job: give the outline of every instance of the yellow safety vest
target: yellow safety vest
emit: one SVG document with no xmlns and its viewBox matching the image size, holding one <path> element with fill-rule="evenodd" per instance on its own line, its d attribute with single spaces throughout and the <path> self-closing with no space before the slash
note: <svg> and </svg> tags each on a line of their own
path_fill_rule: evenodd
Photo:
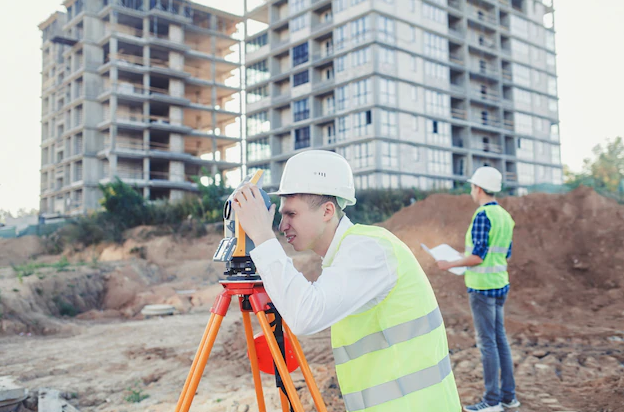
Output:
<svg viewBox="0 0 624 412">
<path fill-rule="evenodd" d="M 513 231 L 515 223 L 513 219 L 508 212 L 499 205 L 480 206 L 473 216 L 473 220 L 467 231 L 465 238 L 465 252 L 466 256 L 472 254 L 473 247 L 472 234 L 472 229 L 476 215 L 482 211 L 485 211 L 486 215 L 490 221 L 491 225 L 488 238 L 488 251 L 486 256 L 482 263 L 476 266 L 471 267 L 465 272 L 464 277 L 466 286 L 473 289 L 482 290 L 499 289 L 504 287 L 509 284 L 509 278 L 507 268 L 507 254 L 512 241 Z"/>
<path fill-rule="evenodd" d="M 331 339 L 338 379 L 347 411 L 386 412 L 458 412 L 462 410 L 451 366 L 445 329 L 441 314 L 431 286 L 423 270 L 409 248 L 391 233 L 383 228 L 361 225 L 355 225 L 348 229 L 341 240 L 350 235 L 368 236 L 391 244 L 397 264 L 398 282 L 385 299 L 374 307 L 362 313 L 351 315 L 333 325 L 331 329 Z M 332 263 L 325 262 L 324 267 Z"/>
</svg>

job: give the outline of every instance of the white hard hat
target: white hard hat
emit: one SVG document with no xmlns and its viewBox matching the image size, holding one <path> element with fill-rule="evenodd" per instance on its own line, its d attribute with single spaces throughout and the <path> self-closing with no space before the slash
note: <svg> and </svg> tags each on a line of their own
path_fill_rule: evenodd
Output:
<svg viewBox="0 0 624 412">
<path fill-rule="evenodd" d="M 485 191 L 493 193 L 500 192 L 502 188 L 502 176 L 500 172 L 493 167 L 488 166 L 484 166 L 477 169 L 474 173 L 471 179 L 467 181 L 471 183 L 485 190 Z"/>
<path fill-rule="evenodd" d="M 346 159 L 340 155 L 330 151 L 320 150 L 310 150 L 298 154 L 292 157 L 286 162 L 278 191 L 269 194 L 281 195 L 302 194 L 311 194 L 335 196 L 341 208 L 356 204 L 353 174 L 350 166 Z"/>
</svg>

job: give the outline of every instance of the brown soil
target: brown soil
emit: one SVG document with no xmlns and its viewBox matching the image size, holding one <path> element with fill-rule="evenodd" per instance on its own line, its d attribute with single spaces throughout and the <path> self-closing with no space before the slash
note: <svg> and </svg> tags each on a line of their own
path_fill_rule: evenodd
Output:
<svg viewBox="0 0 624 412">
<path fill-rule="evenodd" d="M 19 282 L 10 266 L 42 253 L 35 238 L 6 241 L 0 244 L 0 299 L 3 315 L 0 342 L 0 374 L 11 374 L 32 391 L 44 386 L 63 390 L 82 411 L 172 411 L 209 316 L 208 310 L 222 287 L 214 284 L 223 268 L 210 260 L 222 234 L 216 229 L 205 237 L 193 241 L 150 234 L 151 228 L 136 228 L 125 245 L 102 247 L 77 253 L 66 253 L 72 264 L 65 272 L 46 267 Z M 624 290 L 621 273 L 624 262 L 624 208 L 586 188 L 564 195 L 535 194 L 519 198 L 505 198 L 500 202 L 515 218 L 514 254 L 509 264 L 512 289 L 506 306 L 508 331 L 516 367 L 517 389 L 523 412 L 561 411 L 606 412 L 624 411 Z M 431 258 L 420 249 L 421 242 L 433 246 L 443 242 L 462 250 L 464 234 L 476 207 L 468 196 L 435 195 L 402 210 L 383 224 L 410 246 L 430 278 L 445 319 L 456 379 L 463 404 L 477 400 L 483 389 L 479 352 L 474 343 L 472 321 L 462 278 L 437 270 Z M 226 317 L 193 404 L 193 411 L 257 411 L 238 309 L 234 304 Z M 300 340 L 330 411 L 343 411 L 334 373 L 328 330 Z M 172 303 L 181 315 L 143 320 L 139 310 L 147 303 Z M 319 258 L 310 253 L 291 254 L 298 268 L 312 281 L 319 275 Z M 269 411 L 281 411 L 272 376 L 262 378 Z M 138 404 L 125 401 L 131 389 L 151 396 Z M 69 305 L 81 313 L 75 318 L 59 316 Z M 297 388 L 306 386 L 298 370 L 294 375 Z M 60 257 L 39 256 L 37 262 L 56 262 Z M 310 396 L 304 396 L 306 410 L 312 410 Z"/>
</svg>

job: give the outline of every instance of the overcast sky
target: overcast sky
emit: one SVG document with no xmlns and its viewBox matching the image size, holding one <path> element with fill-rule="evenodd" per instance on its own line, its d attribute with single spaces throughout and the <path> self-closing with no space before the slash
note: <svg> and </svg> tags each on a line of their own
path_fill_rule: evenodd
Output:
<svg viewBox="0 0 624 412">
<path fill-rule="evenodd" d="M 609 138 L 624 136 L 624 106 L 622 102 L 624 94 L 624 0 L 555 0 L 556 11 L 555 16 L 558 81 L 560 102 L 560 129 L 562 148 L 562 162 L 578 172 L 581 168 L 583 159 L 591 155 L 591 148 Z M 53 12 L 62 9 L 58 0 L 28 0 L 13 3 L 11 12 L 0 13 L 0 37 L 3 41 L 0 46 L 0 88 L 1 92 L 0 111 L 0 209 L 16 211 L 20 208 L 38 208 L 40 184 L 40 147 L 41 37 L 37 26 Z M 228 4 L 232 13 L 242 11 L 242 0 L 206 0 L 198 2 L 209 5 Z"/>
</svg>

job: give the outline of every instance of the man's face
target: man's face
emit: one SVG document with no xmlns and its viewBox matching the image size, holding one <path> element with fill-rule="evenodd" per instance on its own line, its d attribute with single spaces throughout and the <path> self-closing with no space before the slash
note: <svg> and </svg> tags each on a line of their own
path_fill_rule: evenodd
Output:
<svg viewBox="0 0 624 412">
<path fill-rule="evenodd" d="M 313 250 L 321 237 L 325 226 L 323 218 L 324 212 L 324 207 L 320 207 L 315 210 L 311 209 L 308 203 L 299 196 L 281 197 L 281 205 L 279 211 L 282 215 L 279 230 L 283 232 L 289 244 L 291 244 L 296 251 Z"/>
<path fill-rule="evenodd" d="M 473 184 L 471 184 L 471 191 L 470 193 L 473 200 L 473 201 L 478 203 L 478 198 L 477 200 L 479 188 Z"/>
</svg>

